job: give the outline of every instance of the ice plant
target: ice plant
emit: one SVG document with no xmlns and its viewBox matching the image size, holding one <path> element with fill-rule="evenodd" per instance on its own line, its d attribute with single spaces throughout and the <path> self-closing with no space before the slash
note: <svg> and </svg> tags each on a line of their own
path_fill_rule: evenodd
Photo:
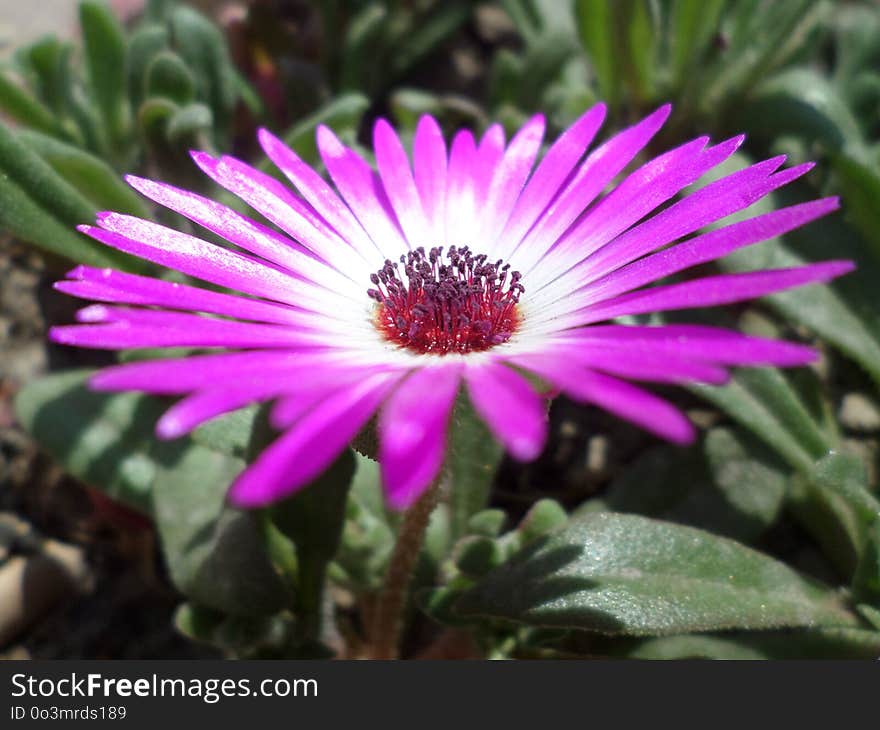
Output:
<svg viewBox="0 0 880 730">
<path fill-rule="evenodd" d="M 795 268 L 699 277 L 655 285 L 656 281 L 793 229 L 836 209 L 834 197 L 795 205 L 700 233 L 709 225 L 749 205 L 810 170 L 810 163 L 782 170 L 783 156 L 751 165 L 677 199 L 678 194 L 735 153 L 742 136 L 712 145 L 702 136 L 640 165 L 609 190 L 610 185 L 644 149 L 669 115 L 668 105 L 586 153 L 605 116 L 601 103 L 586 112 L 538 158 L 546 123 L 536 115 L 506 144 L 501 126 L 492 125 L 478 141 L 467 129 L 453 136 L 449 150 L 436 120 L 423 116 L 415 132 L 411 161 L 390 123 L 380 119 L 373 128 L 376 169 L 322 126 L 316 142 L 333 186 L 267 130 L 258 135 L 264 151 L 291 182 L 292 188 L 236 159 L 195 152 L 194 161 L 208 176 L 260 213 L 272 226 L 252 220 L 210 199 L 162 183 L 129 176 L 130 185 L 149 198 L 235 245 L 230 249 L 149 221 L 109 212 L 81 231 L 103 243 L 215 286 L 210 288 L 79 266 L 56 288 L 99 303 L 79 311 L 77 325 L 55 327 L 50 336 L 58 343 L 105 349 L 173 347 L 217 348 L 221 351 L 109 367 L 92 378 L 92 386 L 103 391 L 137 390 L 181 397 L 158 422 L 157 435 L 164 440 L 181 436 L 207 420 L 250 403 L 272 400 L 271 423 L 283 433 L 236 479 L 229 496 L 240 506 L 260 506 L 291 494 L 317 476 L 377 413 L 380 469 L 388 500 L 396 509 L 411 506 L 436 476 L 444 458 L 447 424 L 460 389 L 512 457 L 529 461 L 541 452 L 547 433 L 545 399 L 536 381 L 579 402 L 596 404 L 673 442 L 690 442 L 695 432 L 676 407 L 629 381 L 724 383 L 728 366 L 801 366 L 815 357 L 810 347 L 705 326 L 616 324 L 617 317 L 732 303 L 839 276 L 853 267 L 848 261 L 829 261 Z"/>
</svg>

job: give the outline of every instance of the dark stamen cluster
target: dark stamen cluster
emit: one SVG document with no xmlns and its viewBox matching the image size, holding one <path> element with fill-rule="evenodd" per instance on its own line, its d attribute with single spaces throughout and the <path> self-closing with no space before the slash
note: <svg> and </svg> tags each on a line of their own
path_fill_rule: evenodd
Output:
<svg viewBox="0 0 880 730">
<path fill-rule="evenodd" d="M 376 287 L 368 290 L 368 295 L 378 303 L 377 325 L 388 340 L 420 353 L 447 354 L 486 350 L 509 339 L 518 324 L 516 305 L 524 288 L 520 282 L 521 274 L 502 262 L 488 263 L 485 254 L 474 255 L 468 248 L 451 246 L 444 256 L 442 247 L 431 248 L 428 252 L 422 247 L 401 256 L 398 264 L 386 259 L 384 267 L 370 277 Z"/>
</svg>

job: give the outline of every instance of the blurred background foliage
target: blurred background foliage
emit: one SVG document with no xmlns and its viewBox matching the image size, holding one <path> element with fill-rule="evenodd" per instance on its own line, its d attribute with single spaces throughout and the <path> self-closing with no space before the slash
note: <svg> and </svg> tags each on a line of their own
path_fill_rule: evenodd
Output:
<svg viewBox="0 0 880 730">
<path fill-rule="evenodd" d="M 407 650 L 409 656 L 873 657 L 880 655 L 880 503 L 877 496 L 880 419 L 880 6 L 872 2 L 817 0 L 409 0 L 260 0 L 193 4 L 153 0 L 125 24 L 101 1 L 79 5 L 80 38 L 46 37 L 17 50 L 0 73 L 0 226 L 17 241 L 37 246 L 43 276 L 50 279 L 73 261 L 144 271 L 144 264 L 93 244 L 73 230 L 105 208 L 161 218 L 185 229 L 190 223 L 153 210 L 120 180 L 121 173 L 146 174 L 241 204 L 194 172 L 187 149 L 240 155 L 272 173 L 255 144 L 255 128 L 267 125 L 320 170 L 313 133 L 320 122 L 366 150 L 374 118 L 389 115 L 407 139 L 422 113 L 435 114 L 448 134 L 461 125 L 481 130 L 498 119 L 510 134 L 534 112 L 547 114 L 550 140 L 598 99 L 609 104 L 608 135 L 671 100 L 674 114 L 646 153 L 656 153 L 703 133 L 719 139 L 745 131 L 749 139 L 728 167 L 784 152 L 790 164 L 817 160 L 813 173 L 753 207 L 747 215 L 823 195 L 841 195 L 842 212 L 793 233 L 737 252 L 720 263 L 722 270 L 739 271 L 830 258 L 853 258 L 860 268 L 837 283 L 788 292 L 723 312 L 689 312 L 686 319 L 735 326 L 754 333 L 812 341 L 824 355 L 816 367 L 791 372 L 739 371 L 728 386 L 663 393 L 685 407 L 703 431 L 699 443 L 687 449 L 663 445 L 604 414 L 559 400 L 552 406 L 552 441 L 538 462 L 523 467 L 507 459 L 462 408 L 451 465 L 460 490 L 435 514 L 422 562 Z M 225 486 L 267 436 L 262 411 L 251 408 L 217 420 L 173 445 L 156 445 L 150 434 L 161 403 L 135 394 L 104 396 L 84 390 L 85 371 L 16 378 L 18 422 L 74 478 L 153 523 L 172 585 L 187 598 L 175 616 L 179 632 L 232 656 L 357 656 L 363 649 L 363 623 L 381 580 L 397 523 L 383 508 L 373 462 L 346 453 L 312 490 L 267 513 L 239 513 L 223 505 Z M 6 478 L 12 492 L 36 477 Z M 104 510 L 113 525 L 120 513 Z"/>
</svg>

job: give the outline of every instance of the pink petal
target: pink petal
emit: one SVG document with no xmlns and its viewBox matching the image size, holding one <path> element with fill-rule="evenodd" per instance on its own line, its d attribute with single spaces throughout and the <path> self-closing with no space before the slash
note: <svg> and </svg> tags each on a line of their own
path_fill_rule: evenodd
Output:
<svg viewBox="0 0 880 730">
<path fill-rule="evenodd" d="M 482 209 L 485 203 L 492 180 L 505 151 L 505 135 L 503 127 L 496 122 L 488 127 L 481 138 L 476 150 L 476 155 L 473 168 L 475 195 L 475 199 L 478 209 Z"/>
<path fill-rule="evenodd" d="M 685 198 L 656 216 L 630 231 L 599 251 L 584 263 L 584 270 L 592 278 L 598 277 L 666 244 L 747 207 L 776 189 L 799 177 L 813 167 L 808 163 L 768 177 L 763 173 L 775 165 L 775 160 L 768 160 L 764 169 L 757 165 L 718 181 L 721 185 L 712 184 Z M 702 191 L 710 188 L 709 193 L 704 195 Z"/>
<path fill-rule="evenodd" d="M 431 233 L 431 245 L 443 244 L 445 237 L 445 205 L 447 178 L 447 156 L 446 147 L 442 132 L 436 120 L 427 114 L 420 118 L 415 132 L 413 144 L 413 163 L 415 180 L 424 212 L 428 220 Z"/>
<path fill-rule="evenodd" d="M 159 439 L 168 440 L 178 438 L 190 432 L 205 422 L 224 414 L 270 398 L 276 395 L 273 389 L 267 387 L 263 384 L 256 384 L 250 388 L 228 387 L 197 392 L 179 401 L 166 411 L 156 424 L 156 435 Z"/>
<path fill-rule="evenodd" d="M 78 312 L 78 319 L 83 325 L 52 327 L 49 337 L 56 343 L 99 349 L 115 349 L 161 347 L 276 347 L 282 348 L 313 347 L 321 342 L 332 343 L 332 335 L 293 327 L 215 319 L 189 314 L 158 310 L 142 310 L 110 307 L 103 305 L 93 305 Z"/>
<path fill-rule="evenodd" d="M 501 236 L 504 245 L 514 250 L 527 232 L 560 189 L 594 138 L 605 117 L 606 109 L 605 105 L 600 103 L 595 105 L 571 125 L 553 144 L 549 149 L 523 191 L 509 219 Z"/>
<path fill-rule="evenodd" d="M 285 237 L 221 204 L 188 191 L 165 184 L 129 175 L 125 178 L 131 186 L 152 200 L 182 215 L 240 247 L 309 280 L 330 288 L 344 289 L 351 286 L 351 282 L 319 259 L 307 248 L 289 238 Z"/>
<path fill-rule="evenodd" d="M 277 324 L 303 324 L 310 320 L 314 323 L 316 313 L 308 313 L 279 304 L 211 291 L 179 283 L 126 273 L 109 269 L 97 269 L 80 265 L 68 274 L 73 280 L 55 282 L 54 288 L 67 294 L 81 298 L 111 303 L 156 306 L 201 312 Z"/>
<path fill-rule="evenodd" d="M 267 370 L 251 378 L 238 377 L 219 388 L 217 380 L 207 385 L 207 389 L 196 392 L 172 406 L 162 417 L 157 425 L 157 434 L 160 438 L 171 439 L 184 435 L 204 422 L 222 414 L 255 403 L 283 396 L 272 412 L 272 425 L 280 430 L 290 427 L 306 412 L 340 388 L 365 379 L 377 372 L 377 368 L 326 368 L 320 369 L 303 367 L 300 363 L 300 367 L 282 372 Z M 384 367 L 382 371 L 387 372 L 393 369 Z M 296 417 L 292 414 L 295 403 Z"/>
<path fill-rule="evenodd" d="M 317 144 L 322 159 L 336 187 L 365 230 L 387 258 L 394 260 L 410 248 L 406 239 L 402 233 L 378 176 L 356 152 L 344 146 L 330 129 L 322 125 L 317 128 Z"/>
<path fill-rule="evenodd" d="M 527 380 L 510 368 L 502 364 L 492 361 L 467 367 L 465 374 L 469 398 L 476 411 L 485 421 L 494 435 L 517 460 L 531 461 L 541 453 L 547 436 L 547 411 L 545 401 Z"/>
<path fill-rule="evenodd" d="M 352 257 L 352 250 L 314 209 L 277 180 L 234 158 L 225 156 L 218 161 L 203 153 L 193 153 L 193 158 L 200 168 L 217 183 L 236 195 L 261 214 L 330 265 L 356 282 L 361 280 L 366 262 L 358 256 Z"/>
<path fill-rule="evenodd" d="M 379 457 L 383 482 L 389 504 L 396 509 L 404 509 L 412 504 L 424 491 L 439 472 L 445 453 L 447 425 L 459 386 L 461 369 L 457 364 L 424 368 L 414 372 L 397 388 L 381 411 L 378 426 L 380 442 Z"/>
<path fill-rule="evenodd" d="M 317 365 L 307 368 L 299 368 L 292 379 L 289 372 L 283 396 L 276 405 L 271 415 L 271 424 L 280 431 L 289 428 L 313 405 L 334 391 L 377 374 L 400 372 L 406 372 L 405 368 L 383 362 L 357 364 L 342 360 L 335 363 L 329 360 L 323 365 Z"/>
<path fill-rule="evenodd" d="M 671 106 L 664 105 L 636 125 L 621 132 L 606 142 L 589 155 L 563 189 L 547 207 L 539 220 L 523 240 L 518 249 L 515 267 L 526 271 L 546 253 L 584 210 L 635 157 L 658 131 L 670 113 Z"/>
<path fill-rule="evenodd" d="M 411 247 L 426 246 L 432 245 L 428 223 L 423 210 L 419 194 L 406 152 L 396 132 L 386 120 L 381 118 L 376 121 L 374 128 L 374 150 L 381 181 Z"/>
<path fill-rule="evenodd" d="M 270 415 L 270 422 L 273 427 L 279 430 L 285 430 L 291 428 L 307 413 L 331 395 L 343 385 L 347 385 L 359 378 L 350 378 L 333 385 L 327 383 L 319 385 L 307 390 L 302 390 L 292 395 L 286 395 L 278 399 Z"/>
<path fill-rule="evenodd" d="M 585 308 L 578 313 L 579 324 L 587 324 L 621 316 L 672 310 L 715 306 L 753 299 L 794 287 L 816 282 L 825 282 L 853 270 L 856 266 L 850 261 L 833 260 L 794 268 L 767 270 L 707 277 L 676 284 L 655 287 L 621 296 Z"/>
<path fill-rule="evenodd" d="M 795 343 L 745 335 L 735 331 L 697 325 L 670 325 L 657 326 L 619 325 L 595 325 L 565 331 L 552 339 L 551 343 L 560 342 L 570 346 L 579 346 L 604 351 L 612 355 L 616 352 L 639 354 L 650 360 L 658 356 L 669 355 L 725 365 L 761 365 L 794 366 L 804 365 L 814 361 L 818 355 L 812 348 Z"/>
<path fill-rule="evenodd" d="M 272 387 L 280 393 L 293 393 L 316 385 L 315 381 L 344 383 L 350 372 L 368 373 L 377 368 L 377 363 L 353 362 L 350 353 L 324 350 L 291 351 L 287 350 L 263 350 L 261 351 L 221 353 L 191 356 L 181 359 L 166 359 L 134 362 L 105 368 L 91 377 L 90 387 L 103 391 L 139 390 L 159 394 L 173 395 L 209 389 L 219 383 L 230 383 L 249 386 L 254 383 L 269 382 L 278 383 Z"/>
<path fill-rule="evenodd" d="M 476 190 L 475 172 L 477 151 L 474 138 L 470 130 L 461 130 L 454 136 L 451 148 L 448 172 L 445 205 L 446 236 L 445 243 L 460 246 L 470 243 L 474 223 Z"/>
<path fill-rule="evenodd" d="M 354 437 L 370 418 L 399 378 L 400 374 L 374 376 L 339 390 L 312 409 L 289 430 L 262 452 L 255 462 L 238 477 L 229 492 L 229 500 L 237 506 L 248 508 L 263 506 L 291 495 L 321 474 Z"/>
<path fill-rule="evenodd" d="M 694 428 L 679 410 L 667 402 L 630 384 L 607 375 L 581 368 L 562 357 L 546 356 L 545 358 L 531 357 L 521 365 L 559 388 L 569 397 L 576 401 L 594 404 L 659 436 L 676 443 L 686 444 L 692 442 L 695 436 Z"/>
<path fill-rule="evenodd" d="M 257 352 L 241 352 L 191 356 L 183 359 L 166 359 L 134 362 L 105 368 L 91 377 L 90 386 L 96 390 L 107 391 L 139 390 L 156 394 L 182 394 L 195 390 L 205 389 L 216 383 L 264 375 L 270 369 L 286 368 L 294 372 L 315 362 L 315 356 L 297 352 L 261 351 Z"/>
<path fill-rule="evenodd" d="M 697 265 L 718 259 L 738 249 L 784 234 L 837 209 L 839 205 L 838 198 L 826 198 L 777 210 L 706 233 L 635 261 L 601 277 L 579 290 L 578 296 L 582 301 L 606 299 L 631 290 Z"/>
<path fill-rule="evenodd" d="M 147 221 L 114 213 L 99 214 L 99 223 L 104 227 L 78 226 L 79 231 L 109 246 L 219 286 L 293 305 L 324 311 L 326 307 L 326 293 L 322 295 L 316 287 L 249 256 L 228 250 L 202 240 Z"/>
<path fill-rule="evenodd" d="M 577 347 L 561 347 L 559 354 L 586 368 L 597 370 L 624 378 L 662 383 L 677 383 L 700 382 L 719 385 L 729 381 L 729 374 L 722 368 L 703 359 L 686 359 L 683 353 L 643 348 L 636 351 L 621 347 L 604 348 L 604 342 L 594 340 Z M 528 356 L 524 355 L 517 361 L 521 363 L 527 361 Z"/>
<path fill-rule="evenodd" d="M 616 248 L 618 243 L 612 239 L 731 156 L 742 142 L 743 137 L 736 137 L 699 153 L 700 140 L 680 148 L 657 175 L 655 170 L 647 171 L 650 162 L 642 168 L 644 176 L 627 189 L 629 178 L 605 198 L 594 210 L 587 213 L 581 222 L 571 229 L 547 255 L 556 259 L 554 268 L 556 274 L 571 268 L 579 261 L 586 259 L 589 263 L 583 265 L 591 271 L 602 264 L 593 263 L 606 256 L 606 251 Z M 543 274 L 546 261 L 541 261 L 541 275 L 546 281 L 551 276 Z M 649 221 L 632 230 L 644 229 L 650 226 Z M 662 212 L 650 221 L 663 217 Z M 697 153 L 688 153 L 688 147 Z"/>
<path fill-rule="evenodd" d="M 283 142 L 264 129 L 259 129 L 258 138 L 265 153 L 298 189 L 308 203 L 338 232 L 340 236 L 359 252 L 362 258 L 367 261 L 374 261 L 378 255 L 379 263 L 385 258 L 379 246 L 372 240 L 346 205 L 320 175 L 301 159 Z"/>
<path fill-rule="evenodd" d="M 494 257 L 498 250 L 497 240 L 506 224 L 529 176 L 540 148 L 545 129 L 545 118 L 539 114 L 528 121 L 516 134 L 505 151 L 500 163 L 495 168 L 481 212 L 479 241 L 484 242 L 484 251 Z"/>
</svg>

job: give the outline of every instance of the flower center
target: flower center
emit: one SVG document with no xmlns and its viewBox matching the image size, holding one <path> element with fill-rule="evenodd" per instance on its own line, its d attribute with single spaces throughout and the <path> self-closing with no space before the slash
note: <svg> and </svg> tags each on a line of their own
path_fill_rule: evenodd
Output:
<svg viewBox="0 0 880 730">
<path fill-rule="evenodd" d="M 387 340 L 421 354 L 465 353 L 486 350 L 508 340 L 515 331 L 519 321 L 517 303 L 524 288 L 520 282 L 521 274 L 502 262 L 486 263 L 486 254 L 474 254 L 466 247 L 451 246 L 444 256 L 443 247 L 436 247 L 427 252 L 421 247 L 400 257 L 398 264 L 387 260 L 382 268 L 370 277 L 376 288 L 368 289 L 367 294 L 378 303 L 375 319 L 376 326 Z"/>
</svg>

